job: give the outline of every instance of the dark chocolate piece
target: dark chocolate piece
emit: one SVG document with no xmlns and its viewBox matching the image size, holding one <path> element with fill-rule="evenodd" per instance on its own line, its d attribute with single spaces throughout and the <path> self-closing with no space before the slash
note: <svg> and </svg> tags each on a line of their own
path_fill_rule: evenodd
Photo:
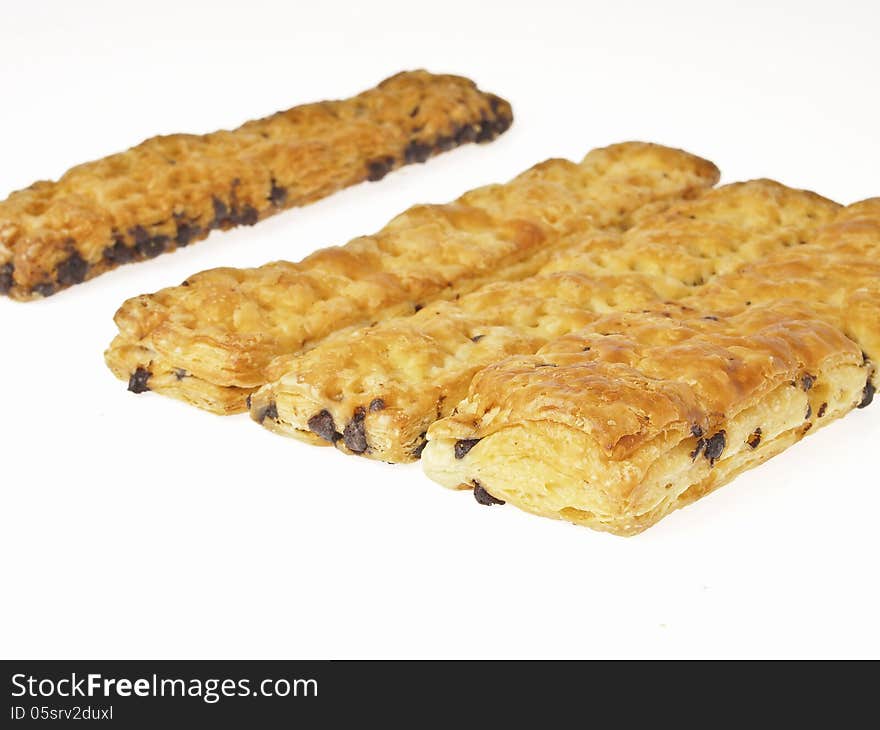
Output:
<svg viewBox="0 0 880 730">
<path fill-rule="evenodd" d="M 808 391 L 812 388 L 816 378 L 815 376 L 808 374 L 804 374 L 801 379 L 801 386 L 804 391 Z"/>
<path fill-rule="evenodd" d="M 689 454 L 693 461 L 702 453 L 705 447 L 706 443 L 705 439 L 699 438 L 693 451 Z"/>
<path fill-rule="evenodd" d="M 143 226 L 136 226 L 129 231 L 135 242 L 135 249 L 143 258 L 154 258 L 164 251 L 169 240 L 169 236 L 159 235 L 152 238 Z"/>
<path fill-rule="evenodd" d="M 710 437 L 705 443 L 704 456 L 710 463 L 712 467 L 723 451 L 726 445 L 726 433 L 722 430 Z"/>
<path fill-rule="evenodd" d="M 747 444 L 753 449 L 757 448 L 761 441 L 762 435 L 762 429 L 758 426 L 753 433 L 748 437 Z"/>
<path fill-rule="evenodd" d="M 375 412 L 383 410 L 385 407 L 385 401 L 381 398 L 374 398 L 369 405 L 369 412 Z"/>
<path fill-rule="evenodd" d="M 476 140 L 477 133 L 474 127 L 469 124 L 464 124 L 455 131 L 454 137 L 457 144 L 461 145 L 472 142 Z"/>
<path fill-rule="evenodd" d="M 865 387 L 863 391 L 863 396 L 858 408 L 865 408 L 872 403 L 875 392 L 875 387 L 869 378 L 866 383 Z"/>
<path fill-rule="evenodd" d="M 278 419 L 278 411 L 275 402 L 270 402 L 268 405 L 260 409 L 256 415 L 256 419 L 261 425 L 267 418 L 275 421 Z"/>
<path fill-rule="evenodd" d="M 805 414 L 805 420 L 810 418 L 812 415 L 812 407 L 810 403 L 809 404 L 808 402 L 807 407 Z"/>
<path fill-rule="evenodd" d="M 310 418 L 307 424 L 310 430 L 324 440 L 333 443 L 341 436 L 336 429 L 335 423 L 332 414 L 325 409 Z"/>
<path fill-rule="evenodd" d="M 128 384 L 128 390 L 133 393 L 139 394 L 150 390 L 148 382 L 152 374 L 151 371 L 139 366 L 130 376 Z"/>
<path fill-rule="evenodd" d="M 233 219 L 233 223 L 248 226 L 253 226 L 259 221 L 259 214 L 257 210 L 249 204 L 245 204 L 241 210 L 234 215 Z"/>
<path fill-rule="evenodd" d="M 271 184 L 269 199 L 275 206 L 279 207 L 283 206 L 287 198 L 287 189 L 278 185 L 273 177 Z"/>
<path fill-rule="evenodd" d="M 694 424 L 691 428 L 692 435 L 698 438 L 702 437 L 704 433 L 702 427 L 698 424 Z"/>
<path fill-rule="evenodd" d="M 420 459 L 422 453 L 427 445 L 426 432 L 422 432 L 419 437 L 421 442 L 415 447 L 411 453 L 414 458 Z"/>
<path fill-rule="evenodd" d="M 0 294 L 7 294 L 12 288 L 14 284 L 14 280 L 13 276 L 14 270 L 14 265 L 12 262 L 8 262 L 0 266 Z"/>
<path fill-rule="evenodd" d="M 393 157 L 388 156 L 371 161 L 367 163 L 367 179 L 370 181 L 378 181 L 382 179 L 393 169 L 394 161 Z"/>
<path fill-rule="evenodd" d="M 473 480 L 473 494 L 476 501 L 480 504 L 485 506 L 500 505 L 505 504 L 505 501 L 496 498 L 487 491 L 478 480 Z"/>
<path fill-rule="evenodd" d="M 185 247 L 202 233 L 201 228 L 193 223 L 184 221 L 179 221 L 177 224 L 177 229 L 175 239 L 176 244 L 181 247 Z"/>
<path fill-rule="evenodd" d="M 432 151 L 432 146 L 418 140 L 412 140 L 405 149 L 404 154 L 404 159 L 407 164 L 418 163 L 424 163 L 429 157 Z"/>
<path fill-rule="evenodd" d="M 457 440 L 454 446 L 454 452 L 455 458 L 459 460 L 463 458 L 481 439 L 477 438 L 470 439 Z"/>
<path fill-rule="evenodd" d="M 56 289 L 55 285 L 51 282 L 42 282 L 33 286 L 31 291 L 44 297 L 48 297 L 55 293 Z"/>
<path fill-rule="evenodd" d="M 186 370 L 182 368 L 175 368 L 173 372 L 178 381 L 184 379 L 188 374 Z"/>
<path fill-rule="evenodd" d="M 212 203 L 214 211 L 214 219 L 211 227 L 218 228 L 231 224 L 231 219 L 229 214 L 229 210 L 225 202 L 213 195 L 212 199 Z"/>
<path fill-rule="evenodd" d="M 355 453 L 360 454 L 366 452 L 368 448 L 365 431 L 365 410 L 362 406 L 355 410 L 352 418 L 344 429 L 342 438 L 348 449 Z"/>
<path fill-rule="evenodd" d="M 59 284 L 63 286 L 68 286 L 81 283 L 84 281 L 89 268 L 89 264 L 76 250 L 72 249 L 70 254 L 67 259 L 58 264 L 56 268 L 56 277 Z"/>
<path fill-rule="evenodd" d="M 820 418 L 822 418 L 825 414 L 826 413 L 828 404 L 823 402 L 820 406 L 816 415 Z"/>
<path fill-rule="evenodd" d="M 125 244 L 124 240 L 117 238 L 114 244 L 105 248 L 102 253 L 104 259 L 114 264 L 123 264 L 131 262 L 134 258 L 134 250 Z"/>
<path fill-rule="evenodd" d="M 473 343 L 477 343 L 478 342 L 486 336 L 481 334 L 480 334 L 474 336 L 470 338 Z"/>
</svg>

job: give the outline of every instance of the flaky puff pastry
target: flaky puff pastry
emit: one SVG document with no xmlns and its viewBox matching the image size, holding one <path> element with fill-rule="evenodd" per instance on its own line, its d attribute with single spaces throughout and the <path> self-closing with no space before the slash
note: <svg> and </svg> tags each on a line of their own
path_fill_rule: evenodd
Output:
<svg viewBox="0 0 880 730">
<path fill-rule="evenodd" d="M 600 318 L 585 331 L 553 341 L 533 356 L 509 358 L 479 372 L 455 414 L 432 425 L 421 461 L 428 476 L 449 488 L 471 488 L 481 504 L 509 503 L 533 513 L 623 535 L 640 533 L 674 510 L 696 500 L 863 403 L 874 367 L 857 344 L 801 302 L 782 302 L 753 306 L 728 316 L 671 304 L 636 313 L 617 313 Z"/>
<path fill-rule="evenodd" d="M 713 164 L 682 151 L 644 143 L 625 143 L 593 151 L 580 163 L 549 159 L 506 184 L 488 186 L 468 193 L 449 205 L 419 205 L 403 213 L 377 234 L 358 238 L 343 246 L 320 250 L 299 263 L 277 262 L 255 269 L 216 269 L 192 276 L 181 286 L 128 300 L 115 315 L 120 332 L 105 355 L 109 367 L 136 392 L 155 390 L 221 414 L 245 410 L 247 395 L 267 381 L 266 369 L 274 359 L 312 348 L 333 333 L 395 315 L 410 314 L 438 299 L 451 299 L 488 282 L 517 280 L 536 273 L 570 234 L 622 230 L 669 201 L 692 196 L 717 182 L 719 173 Z"/>
<path fill-rule="evenodd" d="M 312 350 L 294 357 L 277 359 L 267 371 L 270 382 L 251 397 L 251 417 L 271 430 L 315 443 L 333 444 L 344 451 L 393 463 L 418 459 L 430 423 L 449 414 L 466 393 L 471 379 L 480 369 L 510 355 L 532 354 L 552 339 L 583 328 L 600 315 L 615 311 L 637 310 L 659 302 L 689 298 L 707 281 L 810 239 L 819 226 L 832 220 L 841 206 L 810 192 L 792 189 L 770 180 L 725 185 L 644 218 L 626 231 L 591 236 L 575 235 L 556 251 L 538 274 L 518 282 L 493 283 L 453 301 L 438 301 L 415 314 L 390 318 L 368 327 L 330 337 Z"/>
<path fill-rule="evenodd" d="M 416 71 L 399 74 L 350 99 L 303 105 L 245 124 L 234 130 L 201 135 L 178 134 L 152 138 L 129 150 L 73 168 L 56 182 L 41 181 L 0 201 L 0 293 L 22 300 L 44 297 L 126 263 L 154 257 L 206 237 L 211 230 L 252 224 L 285 208 L 304 205 L 364 180 L 377 180 L 401 165 L 419 161 L 467 142 L 487 142 L 507 130 L 513 118 L 508 102 L 481 91 L 466 78 Z"/>
</svg>

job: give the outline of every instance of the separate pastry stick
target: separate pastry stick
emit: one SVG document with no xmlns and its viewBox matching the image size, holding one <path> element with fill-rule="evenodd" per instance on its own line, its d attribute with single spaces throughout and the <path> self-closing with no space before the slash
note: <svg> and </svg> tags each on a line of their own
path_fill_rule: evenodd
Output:
<svg viewBox="0 0 880 730">
<path fill-rule="evenodd" d="M 152 138 L 127 151 L 70 169 L 58 182 L 38 182 L 0 202 L 0 293 L 21 300 L 47 296 L 128 262 L 151 258 L 207 236 L 212 229 L 252 224 L 285 208 L 303 205 L 365 180 L 378 180 L 400 165 L 424 161 L 430 156 L 470 141 L 487 142 L 508 129 L 513 117 L 508 102 L 481 91 L 468 79 L 418 71 L 398 74 L 352 99 L 304 105 L 247 123 L 237 129 L 199 136 L 180 134 Z"/>
<path fill-rule="evenodd" d="M 482 368 L 509 355 L 531 354 L 552 339 L 584 327 L 603 312 L 639 309 L 654 303 L 689 297 L 705 280 L 809 239 L 817 226 L 832 219 L 840 206 L 812 193 L 791 189 L 768 180 L 726 185 L 647 218 L 622 234 L 587 237 L 579 235 L 556 253 L 540 274 L 517 283 L 495 283 L 454 301 L 438 301 L 413 315 L 395 317 L 366 328 L 329 338 L 310 351 L 294 357 L 277 359 L 268 370 L 271 381 L 251 397 L 251 417 L 274 431 L 316 443 L 330 443 L 347 452 L 391 462 L 414 461 L 425 444 L 425 433 L 432 422 L 449 414 L 466 393 L 472 376 Z"/>
<path fill-rule="evenodd" d="M 454 415 L 431 426 L 422 462 L 428 476 L 448 487 L 470 488 L 482 505 L 509 502 L 524 510 L 621 535 L 631 535 L 646 529 L 670 512 L 696 500 L 863 403 L 865 389 L 874 368 L 858 345 L 801 303 L 778 302 L 768 306 L 753 306 L 736 315 L 721 316 L 670 305 L 641 313 L 613 314 L 596 321 L 589 329 L 546 345 L 538 355 L 505 359 L 475 376 L 468 396 Z"/>
<path fill-rule="evenodd" d="M 580 164 L 558 159 L 542 163 L 507 184 L 476 189 L 448 205 L 416 206 L 398 217 L 376 235 L 359 238 L 342 247 L 320 250 L 299 263 L 278 262 L 255 269 L 215 269 L 192 277 L 181 286 L 128 300 L 115 315 L 120 332 L 105 355 L 109 367 L 135 391 L 156 390 L 218 413 L 243 411 L 249 394 L 267 381 L 266 369 L 274 358 L 310 349 L 334 332 L 417 310 L 438 299 L 449 299 L 491 281 L 523 279 L 539 270 L 571 234 L 624 230 L 649 211 L 712 186 L 719 176 L 713 164 L 681 151 L 643 143 L 626 143 L 591 152 Z"/>
</svg>

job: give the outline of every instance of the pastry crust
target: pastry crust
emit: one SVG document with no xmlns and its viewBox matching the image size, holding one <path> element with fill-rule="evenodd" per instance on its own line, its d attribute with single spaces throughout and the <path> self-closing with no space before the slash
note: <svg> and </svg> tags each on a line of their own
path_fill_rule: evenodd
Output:
<svg viewBox="0 0 880 730">
<path fill-rule="evenodd" d="M 278 262 L 255 269 L 215 269 L 191 277 L 184 285 L 128 300 L 115 315 L 120 332 L 105 355 L 109 367 L 135 391 L 156 390 L 222 414 L 245 409 L 247 395 L 267 381 L 267 369 L 274 358 L 290 356 L 314 347 L 334 333 L 396 315 L 411 314 L 434 301 L 449 300 L 491 281 L 515 281 L 535 273 L 571 235 L 621 231 L 670 201 L 694 195 L 718 181 L 718 171 L 711 163 L 681 151 L 643 143 L 626 143 L 590 152 L 581 163 L 549 159 L 504 185 L 492 185 L 469 192 L 450 205 L 419 205 L 403 213 L 377 234 L 314 253 L 300 263 Z"/>
<path fill-rule="evenodd" d="M 853 409 L 870 405 L 880 377 L 875 364 L 880 355 L 880 199 L 871 199 L 840 210 L 832 222 L 757 261 L 745 263 L 703 285 L 678 303 L 601 317 L 581 331 L 546 344 L 535 356 L 505 359 L 479 372 L 453 415 L 430 427 L 422 462 L 427 475 L 448 487 L 472 488 L 480 500 L 509 501 L 525 510 L 624 535 L 634 534 L 781 451 L 808 433 Z"/>
<path fill-rule="evenodd" d="M 671 304 L 646 312 L 614 314 L 598 319 L 587 331 L 552 342 L 534 356 L 510 358 L 479 372 L 455 415 L 431 426 L 422 460 L 427 475 L 449 488 L 470 488 L 528 511 L 623 535 L 633 535 L 649 527 L 671 511 L 692 502 L 859 405 L 873 365 L 863 357 L 859 346 L 800 302 L 780 302 L 748 308 L 738 314 L 721 316 Z"/>
<path fill-rule="evenodd" d="M 237 129 L 202 135 L 179 134 L 152 138 L 127 151 L 75 167 L 56 182 L 40 181 L 0 202 L 0 292 L 20 301 L 47 296 L 128 262 L 151 258 L 206 237 L 211 230 L 252 224 L 283 209 L 306 204 L 365 180 L 377 180 L 401 165 L 425 161 L 428 157 L 468 142 L 487 142 L 507 130 L 513 120 L 510 105 L 499 97 L 482 92 L 469 79 L 416 71 L 396 75 L 348 100 L 305 104 L 243 125 Z"/>
<path fill-rule="evenodd" d="M 625 232 L 571 236 L 537 275 L 515 283 L 493 283 L 454 301 L 436 302 L 417 313 L 390 319 L 329 339 L 304 354 L 276 360 L 267 371 L 271 381 L 251 397 L 251 417 L 273 431 L 317 443 L 330 443 L 347 452 L 393 463 L 418 459 L 430 423 L 449 414 L 466 393 L 472 377 L 482 368 L 510 355 L 531 354 L 552 339 L 583 328 L 605 312 L 640 309 L 657 303 L 690 298 L 705 281 L 808 239 L 819 225 L 831 221 L 840 206 L 813 193 L 792 189 L 766 179 L 721 187 L 647 217 Z"/>
</svg>

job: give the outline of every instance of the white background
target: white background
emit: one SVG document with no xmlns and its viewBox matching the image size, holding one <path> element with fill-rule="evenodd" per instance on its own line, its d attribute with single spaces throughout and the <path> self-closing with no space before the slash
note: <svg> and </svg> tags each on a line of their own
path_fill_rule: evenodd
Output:
<svg viewBox="0 0 880 730">
<path fill-rule="evenodd" d="M 28 304 L 0 301 L 0 591 L 0 652 L 6 658 L 665 657 L 802 656 L 880 656 L 877 516 L 880 512 L 877 460 L 880 406 L 856 412 L 637 538 L 622 539 L 500 508 L 480 508 L 468 494 L 446 491 L 423 477 L 418 465 L 392 467 L 273 436 L 242 416 L 221 418 L 153 394 L 133 396 L 103 366 L 102 353 L 115 331 L 111 315 L 125 298 L 175 283 L 204 268 L 290 258 L 376 230 L 411 203 L 446 201 L 479 184 L 503 180 L 550 155 L 579 159 L 592 147 L 635 138 L 684 147 L 718 163 L 727 181 L 767 175 L 848 202 L 880 193 L 879 5 L 875 2 L 568 2 L 257 2 L 152 2 L 3 3 L 0 37 L 0 196 L 159 133 L 211 131 L 303 102 L 351 95 L 404 68 L 466 74 L 513 103 L 517 122 L 492 145 L 464 148 L 313 205 L 110 274 L 47 300 Z"/>
</svg>

